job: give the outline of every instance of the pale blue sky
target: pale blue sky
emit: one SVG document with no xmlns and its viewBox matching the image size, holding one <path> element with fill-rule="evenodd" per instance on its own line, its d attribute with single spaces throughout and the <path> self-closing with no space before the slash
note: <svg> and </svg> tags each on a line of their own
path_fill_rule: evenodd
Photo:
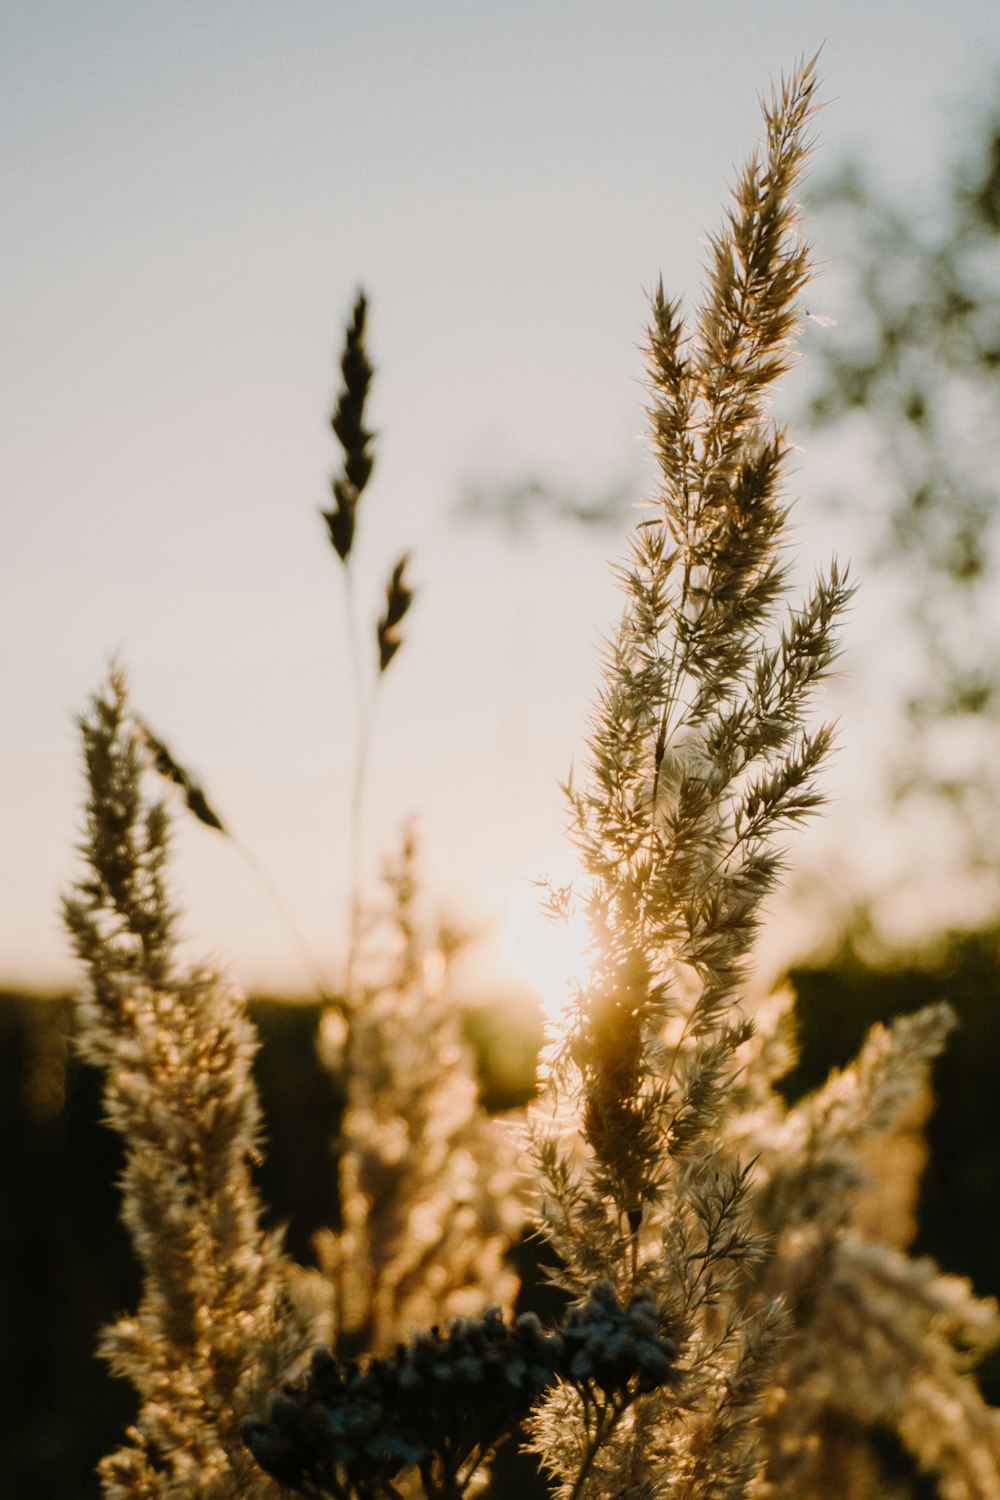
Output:
<svg viewBox="0 0 1000 1500">
<path fill-rule="evenodd" d="M 585 537 L 544 530 L 530 550 L 451 525 L 448 513 L 464 481 L 540 470 L 586 492 L 643 474 L 640 342 L 645 290 L 661 271 L 670 290 L 696 295 L 703 234 L 716 225 L 727 179 L 758 134 L 757 91 L 823 43 L 819 170 L 856 148 L 896 182 L 919 182 L 960 135 L 964 106 L 993 82 L 1000 53 L 1000 6 L 977 3 L 735 3 L 523 3 L 164 3 L 9 0 L 0 17 L 0 135 L 4 158 L 0 700 L 5 704 L 0 798 L 0 982 L 62 983 L 73 973 L 56 918 L 57 891 L 71 879 L 80 787 L 73 719 L 116 649 L 130 669 L 136 705 L 188 763 L 274 881 L 333 973 L 341 950 L 352 727 L 340 570 L 317 515 L 338 456 L 327 428 L 341 327 L 359 280 L 370 292 L 379 462 L 360 523 L 358 596 L 373 621 L 387 568 L 409 546 L 420 591 L 405 648 L 387 676 L 370 787 L 369 850 L 384 853 L 407 812 L 420 812 L 430 894 L 466 920 L 497 925 L 530 877 L 568 874 L 557 783 L 579 745 L 599 636 L 618 608 L 599 547 Z M 221 957 L 245 983 L 306 985 L 299 957 L 253 881 L 224 842 L 184 823 L 178 834 L 177 884 L 196 951 Z M 803 538 L 809 554 L 837 539 L 833 523 Z M 833 280 L 816 288 L 816 307 L 835 315 Z"/>
</svg>

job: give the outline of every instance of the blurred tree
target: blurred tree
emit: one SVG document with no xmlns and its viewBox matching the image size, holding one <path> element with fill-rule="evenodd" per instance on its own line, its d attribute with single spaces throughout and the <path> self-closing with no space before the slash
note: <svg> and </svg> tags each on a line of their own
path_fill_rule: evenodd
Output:
<svg viewBox="0 0 1000 1500">
<path fill-rule="evenodd" d="M 631 510 L 643 489 L 641 481 L 630 476 L 592 488 L 582 495 L 566 484 L 558 482 L 549 476 L 526 471 L 509 476 L 467 481 L 451 509 L 452 518 L 462 524 L 491 524 L 501 529 L 512 539 L 531 533 L 545 520 L 568 524 L 601 533 L 609 531 L 624 533 Z"/>
<path fill-rule="evenodd" d="M 910 639 L 895 690 L 901 727 L 884 766 L 885 788 L 895 805 L 894 818 L 911 810 L 934 839 L 945 826 L 954 862 L 979 893 L 978 910 L 967 911 L 973 923 L 1000 905 L 1000 623 L 1000 103 L 979 120 L 972 146 L 948 166 L 937 187 L 904 204 L 891 203 L 869 172 L 850 164 L 818 194 L 836 274 L 843 282 L 839 328 L 820 342 L 810 409 L 815 431 L 861 441 L 872 464 L 880 503 L 864 490 L 848 502 L 867 536 L 867 588 L 890 589 L 901 604 Z"/>
</svg>

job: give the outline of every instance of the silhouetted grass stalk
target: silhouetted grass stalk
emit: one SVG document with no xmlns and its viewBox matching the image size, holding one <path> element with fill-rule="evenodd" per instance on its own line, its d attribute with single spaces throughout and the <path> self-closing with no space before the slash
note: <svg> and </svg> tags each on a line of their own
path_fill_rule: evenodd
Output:
<svg viewBox="0 0 1000 1500">
<path fill-rule="evenodd" d="M 331 427 L 343 451 L 342 468 L 331 482 L 333 508 L 323 513 L 331 544 L 343 564 L 346 624 L 355 690 L 356 744 L 350 807 L 349 861 L 348 867 L 349 915 L 343 1002 L 349 1010 L 354 1002 L 356 973 L 362 937 L 362 866 L 364 802 L 379 689 L 384 672 L 401 641 L 397 628 L 412 600 L 412 594 L 401 584 L 406 555 L 394 570 L 387 590 L 387 612 L 376 628 L 379 662 L 373 685 L 369 688 L 354 591 L 354 572 L 351 566 L 359 503 L 374 468 L 374 433 L 366 425 L 366 403 L 374 373 L 366 348 L 367 298 L 359 291 L 346 331 L 340 365 L 343 383 L 331 419 Z"/>
<path fill-rule="evenodd" d="M 362 914 L 362 865 L 364 801 L 377 690 L 377 683 L 370 696 L 367 690 L 354 597 L 354 577 L 352 569 L 344 568 L 344 599 L 348 641 L 354 682 L 356 735 L 355 740 L 353 780 L 351 789 L 348 882 L 349 920 L 343 989 L 345 1005 L 350 1008 L 354 991 L 354 978 L 361 940 Z"/>
</svg>

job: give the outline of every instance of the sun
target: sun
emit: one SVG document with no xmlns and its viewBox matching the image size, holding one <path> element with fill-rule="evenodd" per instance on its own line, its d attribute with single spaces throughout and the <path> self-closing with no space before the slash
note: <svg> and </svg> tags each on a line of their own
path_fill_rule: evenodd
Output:
<svg viewBox="0 0 1000 1500">
<path fill-rule="evenodd" d="M 567 921 L 552 921 L 541 909 L 539 891 L 528 887 L 515 896 L 502 938 L 501 949 L 505 963 L 538 994 L 541 1008 L 548 1021 L 559 1021 L 570 998 L 572 986 L 586 982 L 591 962 L 586 924 L 581 914 L 576 910 Z"/>
</svg>

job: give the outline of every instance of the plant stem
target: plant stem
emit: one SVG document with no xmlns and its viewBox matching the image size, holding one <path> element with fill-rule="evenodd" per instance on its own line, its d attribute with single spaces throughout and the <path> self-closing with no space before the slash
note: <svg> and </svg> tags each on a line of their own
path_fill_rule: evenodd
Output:
<svg viewBox="0 0 1000 1500">
<path fill-rule="evenodd" d="M 365 677 L 354 595 L 352 570 L 349 565 L 345 569 L 344 600 L 354 679 L 356 726 L 356 748 L 351 803 L 351 818 L 349 840 L 349 930 L 344 985 L 344 1005 L 348 1012 L 352 1009 L 354 984 L 361 939 L 362 912 L 361 903 L 361 860 L 363 829 L 364 797 L 372 735 L 378 698 L 379 676 L 370 697 L 365 688 Z"/>
<path fill-rule="evenodd" d="M 292 916 L 279 892 L 262 867 L 246 845 L 233 834 L 228 833 L 230 840 L 262 886 L 298 947 L 313 975 L 313 981 L 320 999 L 326 1005 L 336 1003 L 328 988 L 322 965 Z"/>
<path fill-rule="evenodd" d="M 578 1500 L 596 1457 L 619 1422 L 626 1408 L 617 1406 L 608 1411 L 598 1413 L 596 1430 L 569 1495 L 568 1500 Z"/>
</svg>

